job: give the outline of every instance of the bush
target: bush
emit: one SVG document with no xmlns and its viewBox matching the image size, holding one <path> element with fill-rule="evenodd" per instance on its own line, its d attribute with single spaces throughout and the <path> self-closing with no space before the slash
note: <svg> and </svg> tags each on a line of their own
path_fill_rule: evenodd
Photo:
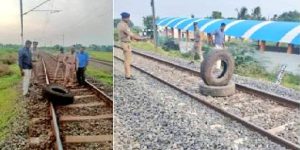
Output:
<svg viewBox="0 0 300 150">
<path fill-rule="evenodd" d="M 162 49 L 163 49 L 167 51 L 174 50 L 179 50 L 179 45 L 176 43 L 175 43 L 174 39 L 168 38 L 163 42 Z"/>
<path fill-rule="evenodd" d="M 0 62 L 2 62 L 4 64 L 10 65 L 15 63 L 17 59 L 16 56 L 17 55 L 10 54 L 8 55 L 6 55 L 1 58 L 0 57 Z"/>
<path fill-rule="evenodd" d="M 0 77 L 7 75 L 11 75 L 12 73 L 10 69 L 9 70 L 9 65 L 0 63 Z"/>
</svg>

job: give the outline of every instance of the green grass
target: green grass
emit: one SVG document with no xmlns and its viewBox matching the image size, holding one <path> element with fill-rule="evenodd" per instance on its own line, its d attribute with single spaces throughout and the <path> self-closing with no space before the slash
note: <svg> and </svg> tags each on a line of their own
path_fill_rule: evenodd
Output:
<svg viewBox="0 0 300 150">
<path fill-rule="evenodd" d="M 99 50 L 93 50 L 87 49 L 86 51 L 90 56 L 92 58 L 100 60 L 109 61 L 113 61 L 113 53 L 111 52 L 107 52 Z M 59 50 L 52 49 L 48 48 L 49 49 L 45 49 L 45 51 L 49 52 L 54 55 L 57 55 L 59 52 Z M 65 49 L 65 53 L 69 53 L 69 49 Z"/>
<path fill-rule="evenodd" d="M 173 50 L 167 51 L 164 50 L 160 47 L 155 48 L 155 47 L 152 43 L 148 42 L 133 42 L 131 43 L 133 48 L 143 49 L 144 50 L 157 53 L 163 55 L 163 56 L 176 57 L 182 58 L 187 60 L 191 60 L 190 56 L 186 54 L 182 54 L 181 52 L 177 50 Z"/>
<path fill-rule="evenodd" d="M 20 93 L 19 93 L 16 85 L 20 82 L 21 78 L 18 67 L 16 64 L 14 64 L 9 66 L 9 67 L 13 74 L 0 77 L 0 115 L 0 140 L 4 139 L 8 133 L 8 125 L 10 124 L 10 120 L 14 118 L 17 114 L 17 108 L 16 110 L 17 104 L 17 100 Z"/>
<path fill-rule="evenodd" d="M 112 73 L 106 72 L 102 70 L 99 69 L 99 68 L 89 65 L 86 72 L 89 76 L 93 77 L 100 81 L 105 85 L 109 86 L 113 86 L 113 77 Z"/>
<path fill-rule="evenodd" d="M 9 130 L 8 126 L 10 123 L 11 119 L 13 119 L 17 114 L 18 109 L 16 109 L 18 104 L 17 105 L 17 100 L 20 94 L 18 91 L 17 86 L 21 79 L 20 72 L 17 64 L 14 62 L 13 64 L 9 65 L 8 66 L 10 74 L 6 75 L 0 77 L 0 140 L 2 140 L 6 137 L 9 132 Z M 12 55 L 17 57 L 17 53 L 18 49 L 14 48 L 0 48 L 0 59 L 5 58 Z"/>
<path fill-rule="evenodd" d="M 109 61 L 113 61 L 113 53 L 111 52 L 98 51 L 92 50 L 87 50 L 88 54 L 89 52 L 90 57 L 100 60 Z"/>
</svg>

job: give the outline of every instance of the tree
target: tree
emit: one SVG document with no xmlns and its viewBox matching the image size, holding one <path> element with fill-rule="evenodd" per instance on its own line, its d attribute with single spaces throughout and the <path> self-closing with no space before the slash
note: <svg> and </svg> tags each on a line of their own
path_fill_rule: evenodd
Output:
<svg viewBox="0 0 300 150">
<path fill-rule="evenodd" d="M 143 22 L 145 29 L 146 32 L 147 30 L 146 35 L 152 37 L 153 35 L 153 19 L 152 15 L 144 17 L 143 18 Z M 158 19 L 157 17 L 156 20 Z"/>
<path fill-rule="evenodd" d="M 248 13 L 248 9 L 246 7 L 242 7 L 240 10 L 236 9 L 237 13 L 238 13 L 237 16 L 238 19 L 246 19 L 250 18 L 250 15 Z"/>
<path fill-rule="evenodd" d="M 222 16 L 222 12 L 217 11 L 213 11 L 212 14 L 212 18 L 215 19 L 219 19 L 224 18 Z"/>
<path fill-rule="evenodd" d="M 132 32 L 134 33 L 138 33 L 142 32 L 142 29 L 138 26 L 133 26 L 131 29 Z"/>
<path fill-rule="evenodd" d="M 153 29 L 153 17 L 151 16 L 145 16 L 147 17 L 143 17 L 143 23 L 146 29 Z"/>
<path fill-rule="evenodd" d="M 52 47 L 55 49 L 59 49 L 61 46 L 58 44 L 57 44 Z"/>
<path fill-rule="evenodd" d="M 252 19 L 259 20 L 263 19 L 262 18 L 261 13 L 261 8 L 258 6 L 257 8 L 256 6 L 252 12 Z"/>
<path fill-rule="evenodd" d="M 275 13 L 271 20 L 276 21 L 278 17 L 277 13 L 276 15 Z"/>
<path fill-rule="evenodd" d="M 284 21 L 289 21 L 300 22 L 300 13 L 298 11 L 294 10 L 294 11 L 285 12 L 280 15 L 279 15 L 277 20 Z"/>
<path fill-rule="evenodd" d="M 120 19 L 114 19 L 114 28 L 117 28 L 118 23 L 122 20 Z"/>
</svg>

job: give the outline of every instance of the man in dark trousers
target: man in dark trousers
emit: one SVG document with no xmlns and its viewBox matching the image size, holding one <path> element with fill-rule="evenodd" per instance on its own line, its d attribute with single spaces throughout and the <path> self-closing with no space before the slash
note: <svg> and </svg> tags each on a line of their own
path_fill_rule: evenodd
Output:
<svg viewBox="0 0 300 150">
<path fill-rule="evenodd" d="M 85 72 L 86 68 L 88 65 L 89 57 L 88 53 L 85 52 L 85 48 L 83 47 L 81 47 L 79 52 L 77 54 L 78 65 L 76 66 L 78 66 L 76 74 L 79 85 L 83 85 L 85 82 Z"/>
<path fill-rule="evenodd" d="M 29 96 L 29 94 L 28 92 L 30 83 L 32 68 L 33 68 L 32 59 L 32 54 L 30 48 L 32 44 L 32 42 L 28 40 L 25 42 L 25 46 L 19 50 L 18 55 L 18 60 L 19 66 L 21 73 L 21 74 L 23 78 L 23 96 Z"/>
</svg>

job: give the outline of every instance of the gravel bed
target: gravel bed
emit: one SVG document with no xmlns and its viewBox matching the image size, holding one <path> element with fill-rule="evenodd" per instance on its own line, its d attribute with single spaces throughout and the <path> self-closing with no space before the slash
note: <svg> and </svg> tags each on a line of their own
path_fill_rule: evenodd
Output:
<svg viewBox="0 0 300 150">
<path fill-rule="evenodd" d="M 87 80 L 97 87 L 99 89 L 109 96 L 109 98 L 110 96 L 112 100 L 114 98 L 112 98 L 113 96 L 113 86 L 103 85 L 105 84 L 101 83 L 102 82 L 94 78 L 88 76 L 87 79 Z"/>
<path fill-rule="evenodd" d="M 114 134 L 112 133 L 113 129 L 113 124 L 111 119 L 101 119 L 103 120 L 98 120 L 79 122 L 65 122 L 61 124 L 61 128 L 63 133 L 63 135 L 103 135 Z"/>
<path fill-rule="evenodd" d="M 142 68 L 151 73 L 169 82 L 182 88 L 196 95 L 202 99 L 207 100 L 216 105 L 223 108 L 232 113 L 241 117 L 257 115 L 258 114 L 264 113 L 268 114 L 267 110 L 273 107 L 283 107 L 283 111 L 290 116 L 286 118 L 281 118 L 284 120 L 278 120 L 274 119 L 276 114 L 272 114 L 272 116 L 269 116 L 269 121 L 262 122 L 260 119 L 252 121 L 257 121 L 261 124 L 267 129 L 272 128 L 276 125 L 281 125 L 281 123 L 287 120 L 294 121 L 299 118 L 296 110 L 291 110 L 286 107 L 279 104 L 271 100 L 259 97 L 243 92 L 238 91 L 233 95 L 228 97 L 224 97 L 214 98 L 201 95 L 199 88 L 199 83 L 203 82 L 199 77 L 191 74 L 166 65 L 163 65 L 155 61 L 151 60 L 135 55 L 134 54 L 133 64 L 137 65 Z M 122 53 L 119 51 L 115 51 L 115 55 L 122 58 Z M 257 102 L 259 99 L 260 103 Z M 257 122 L 251 122 L 256 123 Z"/>
<path fill-rule="evenodd" d="M 62 107 L 58 109 L 56 110 L 58 111 L 56 111 L 58 115 L 66 115 L 83 116 L 91 116 L 107 114 L 111 114 L 112 112 L 112 108 L 108 107 L 101 107 L 97 106 L 93 106 L 91 107 L 83 107 L 79 109 L 78 108 L 74 108 Z"/>
<path fill-rule="evenodd" d="M 115 60 L 115 74 L 114 78 L 115 84 L 114 89 L 115 95 L 114 116 L 118 117 L 118 123 L 114 124 L 115 133 L 126 130 L 125 136 L 122 134 L 115 135 L 114 139 L 119 142 L 114 145 L 114 149 L 126 149 L 126 147 L 141 149 L 273 149 L 285 149 L 257 133 L 252 131 L 238 123 L 208 108 L 200 103 L 161 83 L 137 71 L 132 71 L 139 80 L 125 80 L 123 76 L 123 67 L 119 61 Z M 126 135 L 130 135 L 130 140 L 128 140 L 133 142 L 129 144 Z"/>
<path fill-rule="evenodd" d="M 28 145 L 27 141 L 28 137 L 28 130 L 29 126 L 28 121 L 28 109 L 25 108 L 28 107 L 28 100 L 20 97 L 17 101 L 18 104 L 16 108 L 17 112 L 17 113 L 16 117 L 12 120 L 9 126 L 9 132 L 8 136 L 4 139 L 0 141 L 0 149 L 3 150 L 18 150 L 27 149 L 29 148 Z M 18 87 L 18 89 L 21 89 L 21 83 Z"/>
<path fill-rule="evenodd" d="M 49 136 L 50 126 L 50 122 L 47 122 L 47 119 L 42 121 L 29 122 L 34 118 L 49 118 L 48 106 L 49 106 L 46 100 L 42 98 L 42 86 L 45 82 L 43 76 L 38 75 L 38 85 L 32 85 L 29 90 L 30 92 L 30 97 L 20 97 L 18 101 L 17 116 L 11 124 L 10 135 L 5 140 L 0 142 L 0 150 L 9 150 L 38 149 L 50 149 L 51 141 Z M 41 142 L 39 145 L 30 145 L 28 139 L 31 137 L 38 137 Z M 21 94 L 21 88 L 22 90 L 21 83 L 17 90 L 20 90 L 20 96 Z M 37 68 L 40 69 L 42 68 L 38 63 Z M 37 72 L 41 74 L 41 70 Z"/>
<path fill-rule="evenodd" d="M 112 150 L 113 144 L 112 142 L 104 142 L 100 143 L 96 143 L 82 144 L 68 144 L 64 145 L 64 149 L 69 150 Z"/>
<path fill-rule="evenodd" d="M 300 91 L 295 91 L 297 90 L 287 88 L 283 86 L 274 84 L 274 83 L 268 81 L 260 80 L 248 77 L 246 77 L 235 74 L 233 78 L 233 80 L 237 83 L 257 88 L 261 90 L 277 94 L 282 96 L 287 97 L 294 100 L 300 100 Z M 138 49 L 134 49 L 136 50 L 143 53 L 152 55 L 157 57 L 180 65 L 183 66 L 197 70 L 200 70 L 200 64 L 201 63 L 197 62 L 194 64 L 189 64 L 189 61 L 181 58 L 176 58 L 168 56 L 161 56 L 161 55 L 154 52 L 145 51 Z"/>
<path fill-rule="evenodd" d="M 34 123 L 30 124 L 29 135 L 29 137 L 39 137 L 44 135 L 48 135 L 49 132 L 51 132 L 51 124 L 48 124 L 51 122 L 50 117 L 49 119 L 38 121 Z"/>
<path fill-rule="evenodd" d="M 279 136 L 284 137 L 284 138 L 289 140 L 295 143 L 300 145 L 300 119 L 296 124 L 290 125 L 288 125 L 285 129 L 285 131 L 278 133 Z"/>
</svg>

